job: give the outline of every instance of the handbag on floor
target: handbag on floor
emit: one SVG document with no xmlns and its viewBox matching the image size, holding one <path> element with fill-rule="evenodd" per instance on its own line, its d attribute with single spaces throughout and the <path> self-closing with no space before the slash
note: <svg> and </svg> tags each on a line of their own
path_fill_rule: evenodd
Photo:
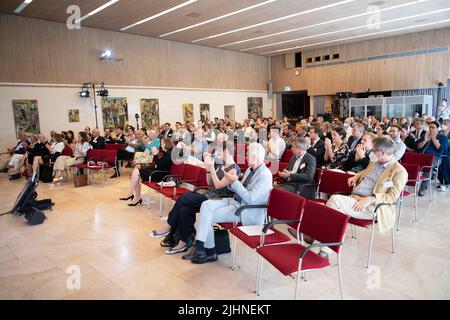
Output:
<svg viewBox="0 0 450 320">
<path fill-rule="evenodd" d="M 229 237 L 229 233 L 228 230 L 222 229 L 214 225 L 215 250 L 216 249 L 217 254 L 231 253 L 231 250 Z"/>
<path fill-rule="evenodd" d="M 78 170 L 76 174 L 73 175 L 73 179 L 75 188 L 80 187 L 86 186 L 88 183 L 88 178 L 86 173 L 81 174 L 80 170 Z"/>
</svg>

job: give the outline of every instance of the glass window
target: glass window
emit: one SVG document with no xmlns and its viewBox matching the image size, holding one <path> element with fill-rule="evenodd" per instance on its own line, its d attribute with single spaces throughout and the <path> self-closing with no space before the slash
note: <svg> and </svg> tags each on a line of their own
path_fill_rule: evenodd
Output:
<svg viewBox="0 0 450 320">
<path fill-rule="evenodd" d="M 405 116 L 408 117 L 413 117 L 413 119 L 416 115 L 417 112 L 418 114 L 419 115 L 417 116 L 422 117 L 423 113 L 422 106 L 421 104 L 406 104 L 405 107 Z"/>
<path fill-rule="evenodd" d="M 351 116 L 354 116 L 359 115 L 361 117 L 365 117 L 365 106 L 355 106 L 351 108 Z"/>
<path fill-rule="evenodd" d="M 378 118 L 381 118 L 382 114 L 382 107 L 381 105 L 379 106 L 367 106 L 367 117 L 372 116 L 374 116 Z"/>
<path fill-rule="evenodd" d="M 399 104 L 397 105 L 387 105 L 386 108 L 386 115 L 391 118 L 394 117 L 399 118 L 403 116 L 403 105 Z"/>
</svg>

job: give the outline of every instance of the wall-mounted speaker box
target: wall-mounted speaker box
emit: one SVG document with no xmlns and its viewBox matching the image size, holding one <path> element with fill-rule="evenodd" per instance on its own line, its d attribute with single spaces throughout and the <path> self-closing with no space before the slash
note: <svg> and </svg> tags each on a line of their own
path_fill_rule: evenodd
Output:
<svg viewBox="0 0 450 320">
<path fill-rule="evenodd" d="M 295 67 L 295 53 L 287 53 L 284 55 L 285 59 L 285 68 L 287 69 L 291 69 Z"/>
</svg>

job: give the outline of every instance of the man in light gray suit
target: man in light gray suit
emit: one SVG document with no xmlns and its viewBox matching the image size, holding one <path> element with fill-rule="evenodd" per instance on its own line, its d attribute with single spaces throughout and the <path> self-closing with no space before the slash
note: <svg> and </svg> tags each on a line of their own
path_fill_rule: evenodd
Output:
<svg viewBox="0 0 450 320">
<path fill-rule="evenodd" d="M 214 233 L 213 226 L 215 223 L 228 222 L 240 222 L 244 225 L 263 225 L 266 219 L 266 209 L 249 209 L 245 210 L 238 216 L 235 215 L 237 209 L 243 205 L 266 205 L 272 186 L 272 175 L 270 171 L 264 164 L 265 150 L 263 146 L 257 143 L 253 143 L 249 145 L 248 154 L 248 161 L 249 167 L 245 173 L 241 183 L 236 175 L 225 173 L 225 177 L 231 182 L 230 189 L 235 192 L 234 198 L 228 198 L 217 200 L 207 200 L 201 205 L 198 228 L 196 236 L 196 244 L 195 251 L 183 256 L 183 259 L 190 259 L 192 263 L 200 264 L 207 262 L 217 261 L 217 254 L 215 250 Z"/>
<path fill-rule="evenodd" d="M 299 192 L 303 197 L 310 198 L 314 198 L 314 190 L 311 188 L 302 189 L 301 186 L 309 183 L 313 183 L 316 169 L 316 161 L 315 157 L 308 153 L 309 143 L 305 138 L 297 138 L 292 141 L 292 148 L 293 156 L 290 160 L 288 165 L 284 171 L 277 172 L 278 174 L 283 180 L 281 185 L 276 185 L 276 187 L 293 193 Z"/>
</svg>

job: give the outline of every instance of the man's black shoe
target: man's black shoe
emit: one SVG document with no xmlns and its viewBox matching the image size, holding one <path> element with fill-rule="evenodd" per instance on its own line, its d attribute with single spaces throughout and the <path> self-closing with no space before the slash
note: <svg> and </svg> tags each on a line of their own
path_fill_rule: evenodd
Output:
<svg viewBox="0 0 450 320">
<path fill-rule="evenodd" d="M 418 192 L 418 196 L 422 197 L 423 195 L 424 197 L 425 193 L 426 189 L 424 189 L 420 188 Z"/>
<path fill-rule="evenodd" d="M 15 180 L 20 179 L 21 175 L 19 172 L 18 174 L 10 175 L 12 176 L 8 179 L 11 180 Z"/>
<path fill-rule="evenodd" d="M 218 257 L 216 253 L 215 253 L 211 255 L 206 255 L 205 251 L 197 251 L 193 258 L 191 260 L 192 263 L 197 264 L 201 264 L 209 262 L 214 262 L 218 260 Z"/>
<path fill-rule="evenodd" d="M 187 253 L 182 256 L 182 259 L 185 260 L 192 260 L 196 253 L 196 249 L 194 245 L 193 247 L 191 247 Z"/>
</svg>

